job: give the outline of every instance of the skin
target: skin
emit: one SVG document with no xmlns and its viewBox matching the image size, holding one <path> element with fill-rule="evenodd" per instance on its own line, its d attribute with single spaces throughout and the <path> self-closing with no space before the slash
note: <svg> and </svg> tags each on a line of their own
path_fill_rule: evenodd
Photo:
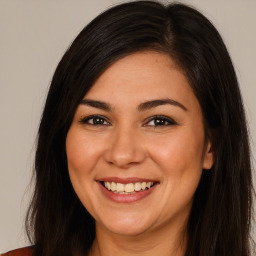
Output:
<svg viewBox="0 0 256 256">
<path fill-rule="evenodd" d="M 67 135 L 66 146 L 70 178 L 76 193 L 85 207 L 96 220 L 96 238 L 91 250 L 90 255 L 141 255 L 183 255 L 186 247 L 186 226 L 189 216 L 195 191 L 198 185 L 203 169 L 210 169 L 214 160 L 210 141 L 205 139 L 202 113 L 201 108 L 183 72 L 178 68 L 170 57 L 164 54 L 151 51 L 132 54 L 117 61 L 102 74 L 84 97 L 85 100 L 95 100 L 109 104 L 110 109 L 106 110 L 86 104 L 80 104 L 77 109 L 72 123 Z M 103 177 L 117 177 L 121 178 L 138 177 L 144 179 L 150 179 L 158 182 L 154 189 L 147 197 L 132 203 L 118 203 L 111 200 L 103 194 L 98 182 Z M 177 103 L 156 105 L 143 109 L 137 109 L 144 102 L 168 98 Z M 96 119 L 87 119 L 91 115 L 101 115 L 100 125 L 93 124 Z M 166 116 L 159 120 L 155 115 Z M 162 125 L 155 125 L 160 121 Z"/>
</svg>

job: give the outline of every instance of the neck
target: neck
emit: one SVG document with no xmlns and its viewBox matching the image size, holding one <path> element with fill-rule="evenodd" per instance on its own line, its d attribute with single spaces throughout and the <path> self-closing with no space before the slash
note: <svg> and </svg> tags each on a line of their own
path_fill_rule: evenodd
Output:
<svg viewBox="0 0 256 256">
<path fill-rule="evenodd" d="M 152 232 L 146 232 L 142 234 L 130 236 L 131 235 L 124 235 L 114 234 L 111 232 L 96 224 L 96 237 L 90 252 L 88 256 L 105 256 L 114 255 L 131 256 L 135 255 L 146 256 L 144 255 L 151 256 L 159 255 L 164 256 L 184 256 L 186 247 L 186 235 L 184 232 L 183 228 L 179 228 L 179 231 L 171 229 L 162 230 L 166 228 L 162 227 L 161 229 L 150 231 Z"/>
</svg>

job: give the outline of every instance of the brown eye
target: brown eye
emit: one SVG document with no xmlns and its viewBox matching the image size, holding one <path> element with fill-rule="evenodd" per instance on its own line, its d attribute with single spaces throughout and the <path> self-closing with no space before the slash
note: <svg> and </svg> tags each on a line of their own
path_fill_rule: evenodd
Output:
<svg viewBox="0 0 256 256">
<path fill-rule="evenodd" d="M 163 119 L 157 119 L 153 120 L 155 126 L 164 125 L 168 125 L 169 123 L 167 120 Z"/>
<path fill-rule="evenodd" d="M 178 124 L 175 121 L 170 118 L 163 116 L 156 116 L 152 118 L 147 122 L 146 126 L 151 126 L 155 127 L 160 126 L 166 126 Z"/>
<path fill-rule="evenodd" d="M 93 118 L 87 122 L 94 125 L 104 125 L 105 124 L 105 120 L 102 118 Z"/>
<path fill-rule="evenodd" d="M 91 116 L 84 118 L 80 121 L 82 124 L 86 124 L 98 126 L 106 125 L 110 125 L 110 123 L 106 120 L 107 119 L 101 116 L 93 115 L 95 116 Z"/>
</svg>

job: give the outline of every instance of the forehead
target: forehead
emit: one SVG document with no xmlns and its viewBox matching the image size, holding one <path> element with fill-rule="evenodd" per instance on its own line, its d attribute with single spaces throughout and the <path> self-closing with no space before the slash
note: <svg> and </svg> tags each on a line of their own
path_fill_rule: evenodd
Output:
<svg viewBox="0 0 256 256">
<path fill-rule="evenodd" d="M 84 98 L 92 98 L 96 100 L 104 100 L 113 101 L 116 99 L 123 99 L 123 104 L 128 101 L 137 102 L 151 100 L 154 98 L 164 98 L 168 97 L 185 102 L 192 102 L 196 100 L 194 94 L 184 73 L 167 54 L 151 51 L 144 51 L 135 53 L 118 60 L 115 62 L 107 69 L 103 73 L 96 81 Z"/>
</svg>

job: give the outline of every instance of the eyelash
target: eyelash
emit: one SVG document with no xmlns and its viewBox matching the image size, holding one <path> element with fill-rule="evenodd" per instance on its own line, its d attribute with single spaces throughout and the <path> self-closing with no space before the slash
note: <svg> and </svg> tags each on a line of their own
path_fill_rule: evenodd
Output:
<svg viewBox="0 0 256 256">
<path fill-rule="evenodd" d="M 146 120 L 145 121 L 143 126 L 146 127 L 146 126 L 157 127 L 162 127 L 174 125 L 177 125 L 177 123 L 172 119 L 168 117 L 161 115 L 155 115 Z M 90 115 L 90 116 L 83 118 L 79 121 L 81 124 L 85 124 L 95 126 L 110 126 L 111 124 L 106 117 L 99 115 Z M 153 122 L 155 123 L 153 125 L 148 123 Z"/>
<path fill-rule="evenodd" d="M 90 115 L 90 116 L 83 118 L 80 120 L 80 123 L 85 124 L 96 126 L 107 126 L 111 125 L 109 121 L 108 121 L 106 117 L 99 115 Z M 103 123 L 94 123 L 94 119 L 96 122 L 96 118 L 99 121 L 103 121 Z M 106 122 L 108 124 L 103 124 Z M 92 121 L 92 123 L 89 122 Z"/>
<path fill-rule="evenodd" d="M 150 126 L 157 127 L 166 126 L 177 125 L 177 123 L 172 119 L 168 117 L 161 115 L 156 115 L 152 117 L 150 117 L 150 118 L 146 120 L 146 124 L 142 126 Z M 150 121 L 151 123 L 153 120 L 154 124 L 155 125 L 149 125 Z M 161 121 L 157 123 L 159 124 L 157 124 L 156 121 Z"/>
</svg>

